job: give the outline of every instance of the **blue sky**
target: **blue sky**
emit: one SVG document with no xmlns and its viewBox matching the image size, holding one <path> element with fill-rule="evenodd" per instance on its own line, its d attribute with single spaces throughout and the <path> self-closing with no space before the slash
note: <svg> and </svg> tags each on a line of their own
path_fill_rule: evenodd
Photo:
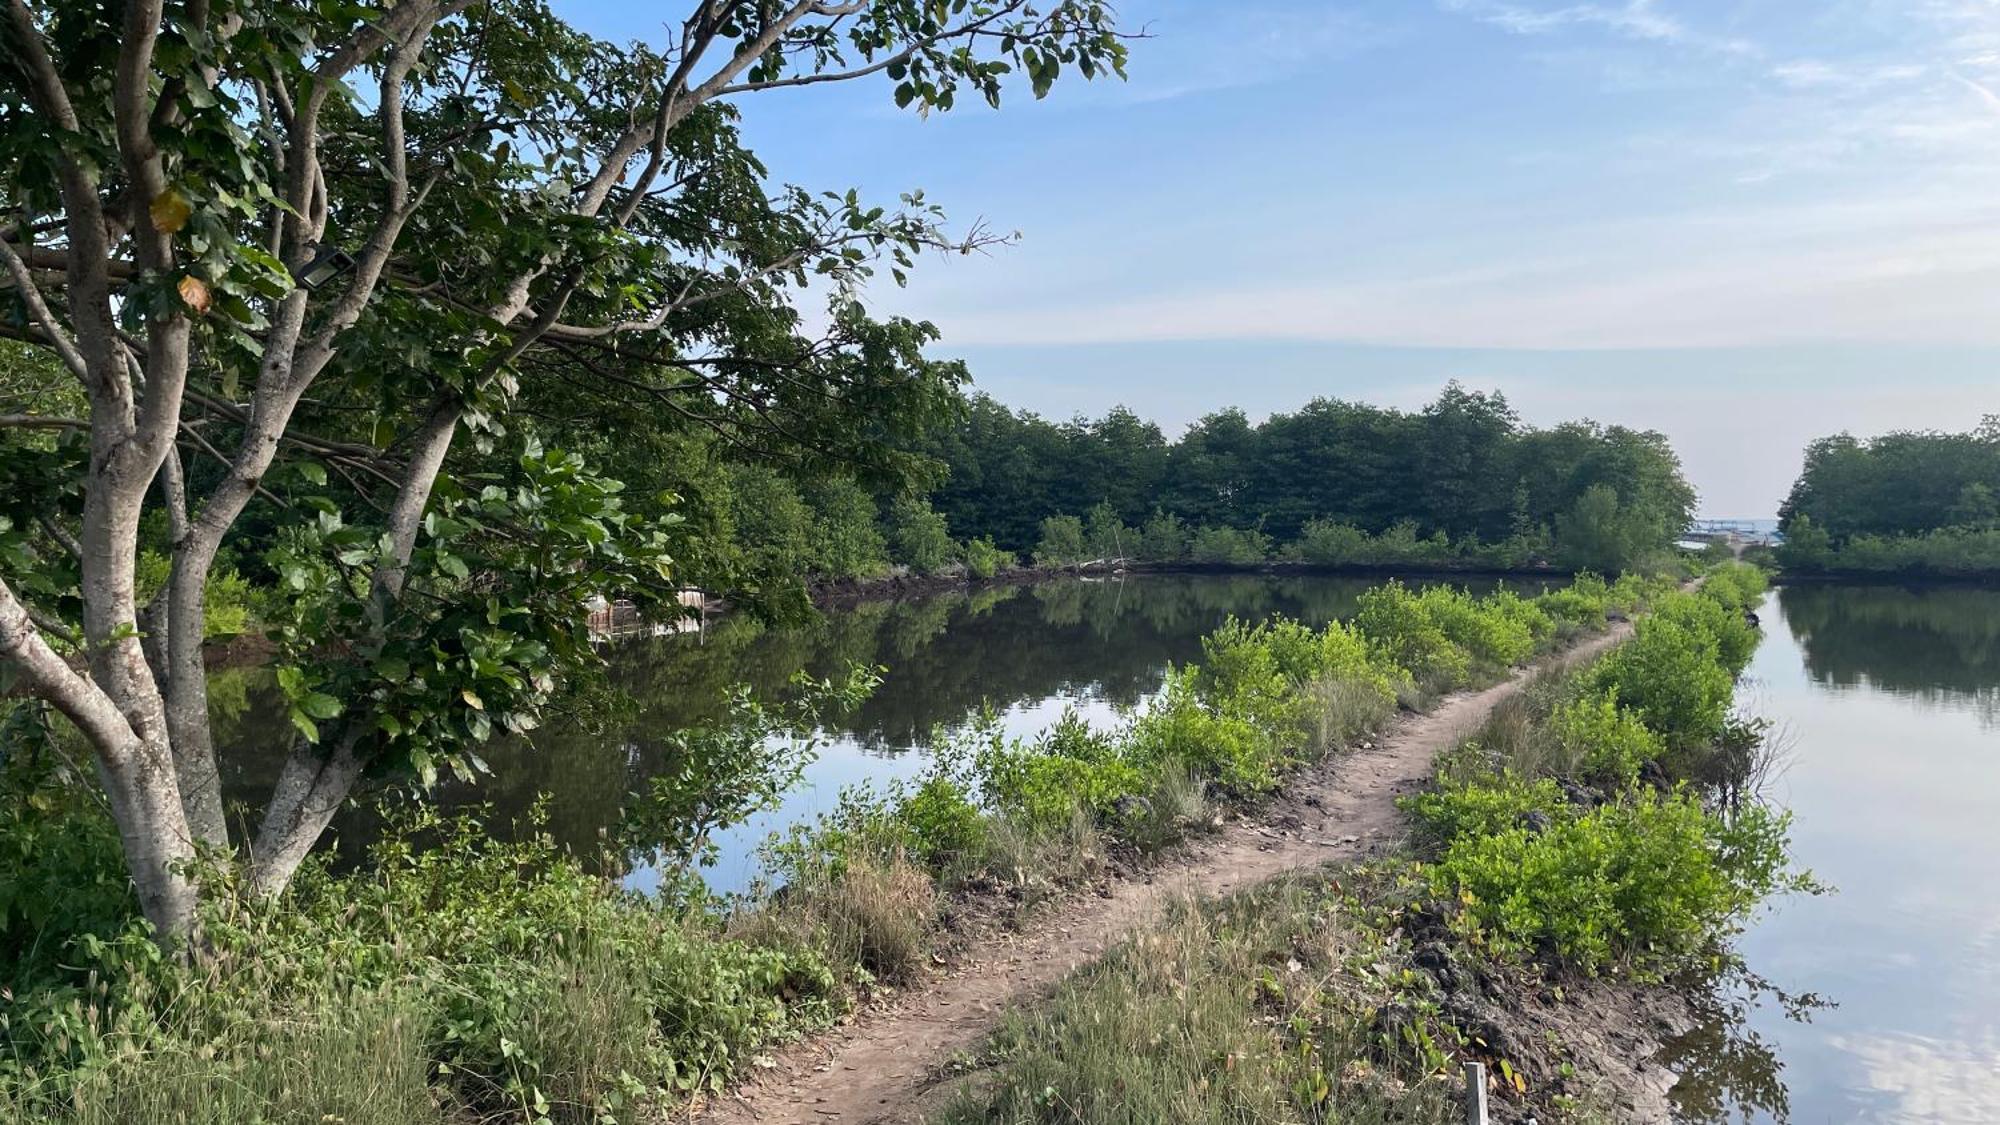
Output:
<svg viewBox="0 0 2000 1125">
<path fill-rule="evenodd" d="M 1060 416 L 1124 403 L 1173 429 L 1226 404 L 1260 415 L 1324 394 L 1415 407 L 1451 378 L 1502 391 L 1536 424 L 1580 416 L 1661 429 L 1673 436 L 1710 515 L 1769 515 L 1789 486 L 1805 441 L 1823 432 L 1968 427 L 2000 403 L 2000 4 L 1990 0 L 1605 0 L 1409 0 L 1356 5 L 1283 0 L 1126 0 L 1121 22 L 1149 36 L 1133 44 L 1128 83 L 1065 82 L 1039 104 L 1017 90 L 997 114 L 977 105 L 927 119 L 894 110 L 882 86 L 770 93 L 743 103 L 746 133 L 778 178 L 816 188 L 854 186 L 884 199 L 919 186 L 962 226 L 978 218 L 1022 238 L 990 255 L 927 263 L 906 290 L 876 289 L 877 307 L 936 321 L 981 386 L 1008 403 Z M 600 0 L 558 4 L 594 32 L 660 41 L 658 9 Z"/>
</svg>

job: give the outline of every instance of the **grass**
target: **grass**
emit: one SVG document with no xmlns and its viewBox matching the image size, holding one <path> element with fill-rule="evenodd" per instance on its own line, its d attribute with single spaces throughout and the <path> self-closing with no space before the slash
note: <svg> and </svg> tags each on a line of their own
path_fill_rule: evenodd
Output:
<svg viewBox="0 0 2000 1125">
<path fill-rule="evenodd" d="M 837 865 L 824 865 L 805 872 L 765 906 L 743 915 L 738 932 L 756 944 L 806 945 L 822 953 L 835 965 L 855 965 L 875 980 L 901 984 L 915 978 L 929 958 L 938 905 L 938 889 L 931 877 L 898 850 L 854 849 Z"/>
<path fill-rule="evenodd" d="M 111 1056 L 82 1077 L 62 1106 L 43 1105 L 12 1120 L 45 1120 L 86 1125 L 137 1125 L 147 1123 L 269 1122 L 273 1125 L 316 1125 L 329 1120 L 351 1125 L 417 1125 L 445 1120 L 433 1099 L 423 1032 L 429 1021 L 403 996 L 387 991 L 369 991 L 305 1008 L 269 1014 L 218 1030 L 208 1039 L 169 1038 L 147 1048 L 134 1047 Z"/>
<path fill-rule="evenodd" d="M 864 990 L 919 980 L 936 946 L 946 896 L 998 889 L 1025 910 L 1122 862 L 1146 862 L 1210 823 L 1221 803 L 1256 801 L 1296 768 L 1338 750 L 1385 720 L 1418 680 L 1391 652 L 1436 666 L 1457 684 L 1545 649 L 1563 621 L 1601 628 L 1606 610 L 1645 596 L 1644 586 L 1583 582 L 1555 602 L 1389 591 L 1377 604 L 1396 644 L 1351 627 L 1231 623 L 1205 642 L 1203 665 L 1176 671 L 1163 703 L 1116 731 L 1065 720 L 1036 742 L 939 748 L 929 777 L 880 797 L 845 799 L 836 815 L 772 850 L 787 885 L 766 899 L 727 911 L 697 894 L 649 900 L 625 892 L 543 838 L 490 839 L 476 820 L 421 819 L 351 872 L 312 863 L 276 906 L 218 894 L 206 922 L 203 960 L 163 957 L 131 915 L 109 822 L 87 802 L 0 802 L 0 857 L 20 857 L 14 913 L 0 920 L 0 946 L 42 951 L 0 969 L 15 999 L 0 1015 L 0 1117 L 70 1121 L 227 1122 L 626 1121 L 725 1086 L 760 1049 L 830 1024 Z M 1067 1055 L 1102 1072 L 1072 1090 L 1124 1089 L 1130 1112 L 1101 1099 L 1081 1117 L 1024 1093 L 995 1111 L 1002 1120 L 1251 1120 L 1311 1109 L 1315 1120 L 1379 1120 L 1432 1094 L 1385 1079 L 1404 1050 L 1432 1050 L 1420 1036 L 1361 1053 L 1351 999 L 1382 994 L 1388 983 L 1333 972 L 1350 937 L 1368 950 L 1321 889 L 1271 906 L 1272 919 L 1189 908 L 1173 933 L 1126 961 L 1124 970 L 1040 1032 L 1019 1031 L 1019 1057 L 1056 1069 Z M 85 837 L 47 848 L 50 807 Z M 1091 1022 L 1120 1029 L 1108 1040 L 1077 1039 Z M 1348 1072 L 1347 1059 L 1379 1058 L 1384 1069 Z M 1152 1036 L 1139 1051 L 1126 1038 L 1148 1027 Z"/>
<path fill-rule="evenodd" d="M 1433 1076 L 1399 1037 L 1385 1043 L 1383 1013 L 1405 1006 L 1404 952 L 1387 944 L 1330 879 L 1309 876 L 1285 879 L 1219 901 L 1178 903 L 1165 923 L 1143 932 L 1064 984 L 1050 1001 L 1033 1011 L 1011 1014 L 987 1046 L 981 1073 L 966 1083 L 936 1120 L 942 1125 L 1147 1125 L 1168 1121 L 1196 1125 L 1274 1125 L 1302 1121 L 1364 1123 L 1445 1121 L 1457 1096 L 1450 1080 Z"/>
<path fill-rule="evenodd" d="M 1167 918 L 1068 979 L 1046 1004 L 1008 1016 L 940 1118 L 942 1125 L 1132 1125 L 1160 1121 L 1247 1125 L 1458 1121 L 1462 1094 L 1455 1063 L 1479 1058 L 1547 1121 L 1607 1121 L 1600 1081 L 1574 1071 L 1559 1042 L 1510 1030 L 1501 978 L 1519 977 L 1538 996 L 1604 973 L 1652 982 L 1695 962 L 1711 963 L 1739 920 L 1766 895 L 1810 883 L 1784 873 L 1783 819 L 1751 808 L 1725 815 L 1684 788 L 1663 794 L 1639 779 L 1690 732 L 1654 730 L 1606 686 L 1599 666 L 1540 673 L 1493 712 L 1473 738 L 1440 759 L 1438 792 L 1417 799 L 1423 855 L 1403 855 L 1369 867 L 1293 875 L 1221 900 L 1178 903 Z M 1449 671 L 1459 665 L 1416 612 L 1415 598 L 1380 603 L 1404 650 Z M 1718 600 L 1733 612 L 1754 592 L 1755 578 L 1729 572 L 1711 595 L 1656 594 L 1679 617 L 1696 617 L 1678 598 Z M 1683 638 L 1699 660 L 1721 663 L 1732 678 L 1743 656 L 1723 635 Z M 1586 805 L 1568 803 L 1579 776 L 1601 787 Z M 1329 701 L 1336 724 L 1346 708 Z"/>
</svg>

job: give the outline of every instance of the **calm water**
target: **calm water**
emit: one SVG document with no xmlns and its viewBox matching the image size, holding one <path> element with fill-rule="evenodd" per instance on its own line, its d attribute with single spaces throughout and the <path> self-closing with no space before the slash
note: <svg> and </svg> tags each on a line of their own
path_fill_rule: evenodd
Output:
<svg viewBox="0 0 2000 1125">
<path fill-rule="evenodd" d="M 1795 856 L 1837 893 L 1786 901 L 1747 934 L 1740 946 L 1750 968 L 1784 991 L 1814 993 L 1831 1004 L 1801 1023 L 1767 1000 L 1733 1036 L 1712 1036 L 1695 1048 L 1702 1062 L 1733 1073 L 1735 1090 L 1697 1090 L 1707 1120 L 1980 1125 L 2000 1122 L 2000 761 L 2000 590 L 1803 586 L 1778 590 L 1764 611 L 1767 635 L 1742 696 L 1752 709 L 1778 723 L 1790 746 L 1789 768 L 1770 787 L 1770 796 L 1795 811 Z"/>
<path fill-rule="evenodd" d="M 2000 630 L 2000 591 L 1811 586 L 1779 590 L 1764 609 L 1766 634 L 1741 696 L 1748 707 L 1777 723 L 1791 753 L 1768 794 L 1794 811 L 1796 857 L 1838 893 L 1784 901 L 1744 936 L 1748 966 L 1787 993 L 1811 993 L 1830 1003 L 1800 1023 L 1769 997 L 1676 1046 L 1690 1120 L 1819 1123 L 2000 1123 Z M 736 891 L 756 876 L 755 846 L 770 832 L 829 810 L 843 785 L 919 773 L 933 729 L 960 727 L 989 705 L 1012 734 L 1032 736 L 1069 707 L 1106 721 L 1157 692 L 1168 664 L 1198 659 L 1200 638 L 1232 614 L 1253 619 L 1280 612 L 1316 623 L 1347 617 L 1371 579 L 1141 576 L 963 593 L 840 610 L 810 628 L 774 632 L 741 618 L 714 625 L 706 637 L 634 642 L 615 651 L 614 679 L 636 702 L 603 715 L 595 730 L 551 730 L 532 743 L 493 747 L 494 777 L 478 787 L 445 787 L 445 804 L 492 803 L 505 820 L 546 792 L 556 837 L 585 849 L 616 823 L 627 794 L 670 765 L 667 733 L 714 716 L 726 685 L 740 681 L 777 695 L 795 672 L 833 676 L 855 661 L 888 668 L 881 690 L 826 739 L 821 755 L 780 807 L 724 835 L 710 885 Z M 217 684 L 223 738 L 246 746 L 270 738 L 271 752 L 225 757 L 245 767 L 228 781 L 245 802 L 263 798 L 280 752 L 268 692 L 249 674 Z M 339 826 L 350 848 L 372 831 L 364 810 Z M 642 887 L 654 877 L 642 867 L 631 878 Z"/>
<path fill-rule="evenodd" d="M 666 734 L 716 716 L 727 686 L 744 681 L 768 697 L 781 696 L 794 673 L 833 677 L 854 663 L 887 668 L 879 691 L 841 726 L 824 732 L 819 756 L 781 806 L 718 836 L 720 861 L 704 873 L 711 887 L 728 892 L 745 888 L 757 874 L 756 848 L 771 833 L 831 809 L 842 787 L 864 781 L 882 783 L 920 773 L 934 729 L 962 728 L 990 705 L 1009 734 L 1032 737 L 1072 706 L 1092 721 L 1110 721 L 1159 690 L 1168 665 L 1199 659 L 1201 638 L 1233 614 L 1251 620 L 1282 613 L 1317 625 L 1352 615 L 1356 597 L 1380 578 L 1149 575 L 978 590 L 910 600 L 870 603 L 828 614 L 812 627 L 779 631 L 742 618 L 724 619 L 699 640 L 686 636 L 625 643 L 613 653 L 613 680 L 634 700 L 630 710 L 611 712 L 593 729 L 551 729 L 530 743 L 498 744 L 485 753 L 494 775 L 476 787 L 447 785 L 439 796 L 448 807 L 490 801 L 503 823 L 521 815 L 539 793 L 549 795 L 550 829 L 560 841 L 587 850 L 617 822 L 627 794 L 672 765 Z M 238 771 L 226 779 L 232 798 L 249 805 L 265 798 L 283 752 L 281 712 L 259 673 L 243 673 L 216 686 L 220 742 L 251 750 L 223 755 Z M 374 828 L 366 809 L 349 814 L 336 827 L 348 849 L 367 839 Z M 657 878 L 643 866 L 632 874 L 633 885 L 650 888 Z M 1459 581 L 1482 593 L 1498 583 Z"/>
</svg>

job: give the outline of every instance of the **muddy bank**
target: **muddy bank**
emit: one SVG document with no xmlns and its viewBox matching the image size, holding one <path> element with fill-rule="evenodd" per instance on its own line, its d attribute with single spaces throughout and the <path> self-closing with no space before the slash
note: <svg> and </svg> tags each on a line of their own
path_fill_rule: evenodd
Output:
<svg viewBox="0 0 2000 1125">
<path fill-rule="evenodd" d="M 813 581 L 807 587 L 814 604 L 822 608 L 844 607 L 867 601 L 923 597 L 943 593 L 992 587 L 1034 584 L 1073 578 L 1099 579 L 1136 575 L 1267 575 L 1277 577 L 1321 576 L 1367 578 L 1567 580 L 1572 573 L 1555 567 L 1507 568 L 1471 565 L 1430 564 L 1416 565 L 1334 565 L 1278 561 L 1243 564 L 1178 562 L 1160 563 L 1107 561 L 1070 566 L 1023 566 L 1007 568 L 985 579 L 962 573 L 929 575 L 895 574 L 872 578 Z M 718 597 L 709 602 L 711 615 L 727 603 Z"/>
</svg>

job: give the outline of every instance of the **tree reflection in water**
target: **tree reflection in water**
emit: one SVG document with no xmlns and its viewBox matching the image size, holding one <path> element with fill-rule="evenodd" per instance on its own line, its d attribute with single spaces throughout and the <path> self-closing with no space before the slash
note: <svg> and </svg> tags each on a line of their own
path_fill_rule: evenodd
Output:
<svg viewBox="0 0 2000 1125">
<path fill-rule="evenodd" d="M 795 674 L 834 678 L 855 664 L 887 668 L 881 689 L 827 736 L 840 752 L 885 756 L 903 755 L 927 742 L 934 728 L 959 728 L 986 705 L 1001 711 L 1064 699 L 1089 699 L 1120 708 L 1135 707 L 1160 686 L 1167 665 L 1199 659 L 1201 638 L 1232 615 L 1253 619 L 1281 613 L 1317 625 L 1352 615 L 1358 595 L 1383 579 L 1268 575 L 1151 575 L 983 588 L 916 599 L 869 602 L 827 613 L 801 628 L 771 628 L 747 617 L 724 617 L 699 638 L 686 635 L 625 641 L 611 655 L 608 685 L 623 703 L 587 692 L 580 703 L 590 721 L 558 721 L 529 737 L 494 742 L 484 752 L 492 773 L 475 784 L 446 781 L 434 797 L 449 810 L 489 804 L 496 827 L 519 823 L 540 794 L 548 797 L 548 830 L 560 843 L 594 855 L 615 826 L 628 794 L 669 764 L 670 732 L 719 717 L 730 687 L 741 682 L 766 699 L 783 699 Z M 248 668 L 221 678 L 216 689 L 218 739 L 233 770 L 224 783 L 240 802 L 267 795 L 290 731 L 267 673 Z M 345 855 L 367 842 L 378 820 L 365 802 L 343 814 L 335 827 Z M 1453 579 L 1479 593 L 1499 586 L 1496 581 Z M 1544 583 L 1515 586 L 1534 594 Z"/>
</svg>

